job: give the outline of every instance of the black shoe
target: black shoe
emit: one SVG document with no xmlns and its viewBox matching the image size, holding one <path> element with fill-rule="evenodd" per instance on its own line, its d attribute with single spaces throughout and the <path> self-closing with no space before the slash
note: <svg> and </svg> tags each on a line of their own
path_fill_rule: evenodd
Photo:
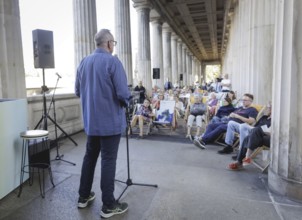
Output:
<svg viewBox="0 0 302 220">
<path fill-rule="evenodd" d="M 100 214 L 102 218 L 109 218 L 115 215 L 121 214 L 127 211 L 128 209 L 128 204 L 126 203 L 120 203 L 116 202 L 114 206 L 111 208 L 109 208 L 105 206 L 103 206 Z"/>
<path fill-rule="evenodd" d="M 233 152 L 233 148 L 230 146 L 228 146 L 224 148 L 223 149 L 218 151 L 219 154 L 229 154 Z"/>
<path fill-rule="evenodd" d="M 87 207 L 88 204 L 95 199 L 95 193 L 91 191 L 90 195 L 86 198 L 82 197 L 79 197 L 78 202 L 78 208 L 83 208 Z"/>
<path fill-rule="evenodd" d="M 195 139 L 193 142 L 195 146 L 196 146 L 202 149 L 206 149 L 206 145 L 205 147 L 206 144 L 201 140 Z"/>
</svg>

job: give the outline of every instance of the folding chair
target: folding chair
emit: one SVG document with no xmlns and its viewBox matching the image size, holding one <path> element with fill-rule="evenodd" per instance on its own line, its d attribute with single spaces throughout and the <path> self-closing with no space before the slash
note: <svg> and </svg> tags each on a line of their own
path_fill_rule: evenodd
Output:
<svg viewBox="0 0 302 220">
<path fill-rule="evenodd" d="M 251 156 L 252 162 L 253 166 L 254 165 L 261 170 L 262 173 L 266 172 L 268 168 L 270 163 L 270 159 L 269 155 L 270 151 L 270 147 L 269 149 L 268 147 L 263 145 L 264 146 L 259 147 L 253 152 Z M 266 156 L 262 155 L 262 159 L 261 159 L 257 157 L 261 152 L 264 153 L 264 152 L 268 154 Z"/>
<path fill-rule="evenodd" d="M 151 130 L 152 121 L 151 119 L 148 123 L 148 121 L 144 121 L 144 126 L 143 128 L 145 135 L 149 135 L 149 134 Z M 133 113 L 131 119 L 131 121 L 134 115 L 135 115 L 137 111 L 140 107 L 143 104 L 137 103 L 134 108 L 133 111 Z M 134 132 L 133 133 L 133 128 L 132 128 L 130 130 L 129 128 L 129 133 L 131 136 Z M 139 123 L 138 123 L 134 126 L 137 127 L 139 126 Z"/>
<path fill-rule="evenodd" d="M 160 103 L 160 108 L 155 113 L 155 118 L 153 122 L 152 121 L 152 126 L 154 126 L 158 129 L 165 128 L 169 128 L 170 130 L 170 136 L 172 132 L 175 125 L 173 125 L 173 121 L 175 110 L 174 112 L 175 106 L 175 101 L 171 101 L 163 100 Z"/>
</svg>

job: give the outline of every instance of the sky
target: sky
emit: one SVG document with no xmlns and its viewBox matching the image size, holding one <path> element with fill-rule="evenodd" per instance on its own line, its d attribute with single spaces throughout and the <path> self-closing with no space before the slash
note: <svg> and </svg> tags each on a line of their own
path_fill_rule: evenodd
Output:
<svg viewBox="0 0 302 220">
<path fill-rule="evenodd" d="M 49 87 L 55 86 L 57 78 L 55 73 L 59 73 L 62 77 L 59 83 L 58 87 L 66 87 L 73 88 L 74 76 L 74 55 L 73 16 L 72 0 L 19 0 L 20 8 L 21 31 L 22 35 L 23 53 L 26 78 L 26 84 L 27 88 L 40 87 L 42 83 L 42 70 L 34 68 L 33 54 L 32 31 L 38 29 L 53 31 L 55 65 L 55 69 L 45 69 L 45 84 Z M 97 29 L 107 28 L 114 34 L 114 0 L 96 0 L 97 16 Z M 130 1 L 131 27 L 132 31 L 135 31 L 134 23 L 136 13 L 132 6 L 132 1 Z M 132 44 L 132 49 L 136 46 Z M 136 35 L 132 34 L 132 38 Z"/>
</svg>

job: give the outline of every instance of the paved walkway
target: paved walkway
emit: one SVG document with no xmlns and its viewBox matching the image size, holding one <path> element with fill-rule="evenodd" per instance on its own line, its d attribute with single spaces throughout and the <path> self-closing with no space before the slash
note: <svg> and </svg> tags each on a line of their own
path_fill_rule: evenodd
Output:
<svg viewBox="0 0 302 220">
<path fill-rule="evenodd" d="M 175 133 L 170 136 L 163 136 L 163 132 L 154 131 L 154 135 L 141 140 L 133 138 L 129 139 L 130 159 L 130 176 L 135 183 L 157 184 L 159 188 L 131 185 L 120 199 L 129 203 L 129 211 L 122 215 L 113 217 L 110 219 L 141 220 L 231 220 L 237 219 L 254 220 L 302 219 L 302 203 L 293 202 L 285 197 L 276 195 L 268 190 L 267 183 L 267 174 L 263 174 L 256 168 L 251 165 L 242 171 L 229 171 L 226 167 L 231 160 L 230 155 L 220 155 L 216 153 L 222 146 L 209 146 L 205 151 L 196 147 L 187 140 Z M 11 220 L 36 220 L 45 219 L 49 220 L 90 219 L 100 219 L 99 213 L 102 204 L 99 186 L 100 172 L 100 165 L 98 163 L 93 188 L 97 196 L 95 202 L 85 209 L 81 210 L 77 209 L 78 189 L 82 159 L 85 151 L 85 134 L 81 133 L 72 136 L 79 145 L 75 147 L 69 139 L 64 140 L 59 152 L 64 154 L 64 159 L 76 163 L 76 167 L 62 161 L 52 161 L 54 180 L 56 185 L 53 189 L 47 179 L 46 196 L 43 200 L 39 194 L 37 180 L 32 187 L 25 184 L 21 198 L 17 198 L 17 189 L 0 201 L 0 219 Z M 127 180 L 126 145 L 126 139 L 122 138 L 120 145 L 116 178 L 120 180 Z M 118 197 L 124 188 L 124 184 L 116 182 L 116 196 Z M 55 158 L 56 152 L 54 148 L 51 153 L 51 157 Z"/>
</svg>

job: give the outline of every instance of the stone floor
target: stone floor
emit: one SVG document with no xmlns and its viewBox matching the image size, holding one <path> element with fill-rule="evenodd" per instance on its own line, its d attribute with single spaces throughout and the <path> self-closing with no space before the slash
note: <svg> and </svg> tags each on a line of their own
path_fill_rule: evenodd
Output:
<svg viewBox="0 0 302 220">
<path fill-rule="evenodd" d="M 129 139 L 130 171 L 130 177 L 134 183 L 157 184 L 157 188 L 148 186 L 130 185 L 120 199 L 129 203 L 129 211 L 122 215 L 113 217 L 110 219 L 141 220 L 230 220 L 239 219 L 252 220 L 301 219 L 302 213 L 302 203 L 295 202 L 269 191 L 267 184 L 267 174 L 262 174 L 259 169 L 252 165 L 239 172 L 229 171 L 226 167 L 231 160 L 230 155 L 220 155 L 216 153 L 222 146 L 210 145 L 204 151 L 196 147 L 188 140 L 184 138 L 184 133 L 175 131 L 170 136 L 161 131 L 154 131 L 152 135 L 140 140 L 133 137 Z M 0 201 L 0 219 L 7 220 L 35 220 L 42 219 L 53 220 L 100 219 L 99 213 L 102 205 L 99 186 L 100 174 L 100 163 L 97 166 L 93 188 L 97 196 L 94 202 L 88 208 L 81 210 L 77 208 L 78 190 L 82 159 L 85 151 L 85 133 L 80 133 L 71 137 L 78 143 L 77 147 L 68 139 L 62 140 L 59 153 L 64 155 L 65 160 L 76 163 L 76 167 L 64 161 L 55 161 L 51 163 L 54 177 L 55 187 L 53 188 L 47 179 L 45 199 L 41 198 L 37 180 L 32 187 L 25 183 L 20 199 L 17 197 L 18 189 L 12 192 Z M 127 169 L 126 138 L 122 137 L 120 145 L 116 178 L 123 181 L 127 180 Z M 115 188 L 116 198 L 120 195 L 126 185 L 122 183 L 116 182 Z M 57 149 L 52 149 L 50 157 L 55 158 Z"/>
</svg>

